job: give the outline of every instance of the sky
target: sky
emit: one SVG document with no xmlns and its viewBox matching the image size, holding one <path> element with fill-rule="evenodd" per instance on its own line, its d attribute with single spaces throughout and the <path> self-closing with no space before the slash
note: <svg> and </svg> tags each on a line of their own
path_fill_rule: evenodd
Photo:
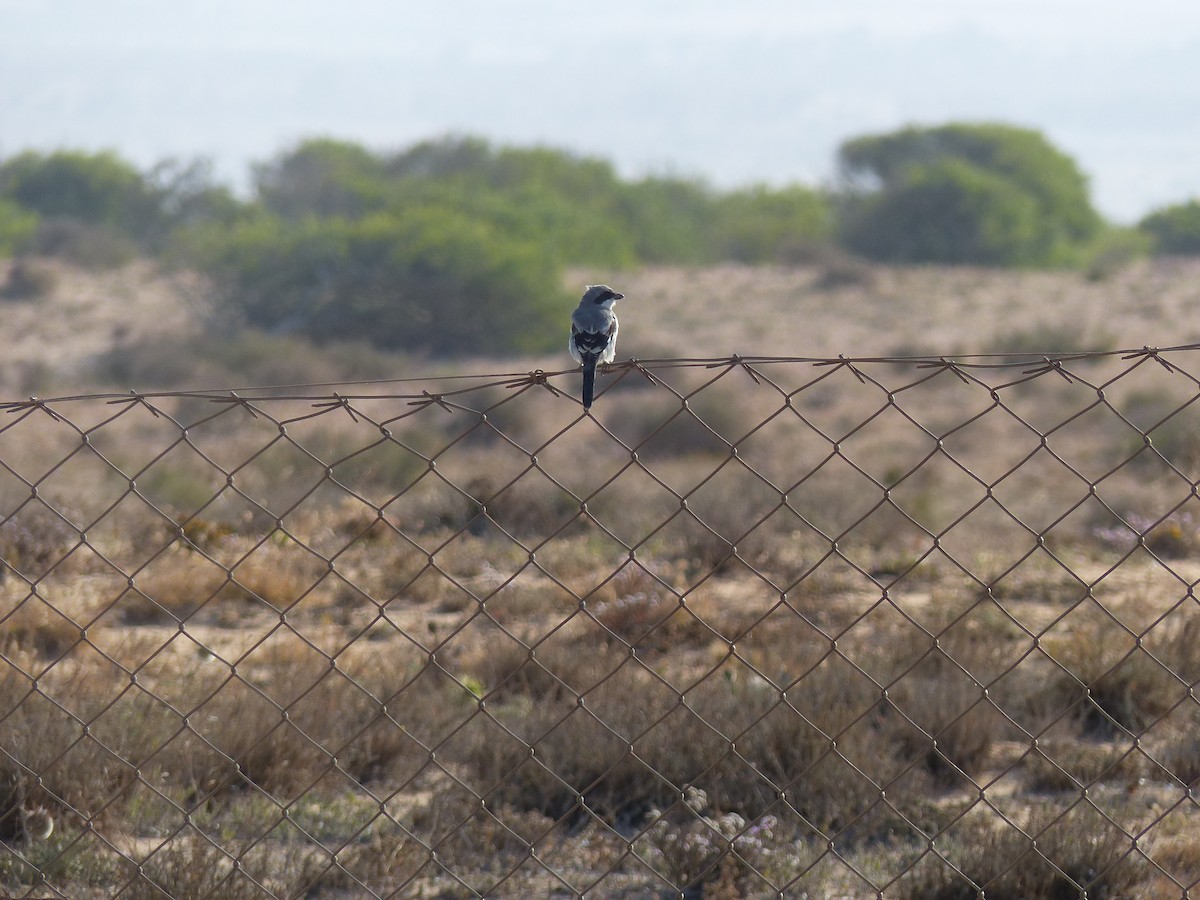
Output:
<svg viewBox="0 0 1200 900">
<path fill-rule="evenodd" d="M 473 134 L 506 144 L 553 146 L 611 161 L 623 175 L 669 174 L 701 177 L 718 187 L 798 182 L 818 186 L 834 183 L 837 148 L 848 138 L 949 121 L 1000 121 L 1036 129 L 1076 160 L 1090 179 L 1095 205 L 1111 220 L 1132 223 L 1151 210 L 1200 196 L 1200 4 L 1177 0 L 908 0 L 612 0 L 589 4 L 559 0 L 105 0 L 0 0 L 0 155 L 62 148 L 111 149 L 144 168 L 166 158 L 211 160 L 218 179 L 246 191 L 254 166 L 310 136 L 355 140 L 383 153 L 446 134 Z"/>
</svg>

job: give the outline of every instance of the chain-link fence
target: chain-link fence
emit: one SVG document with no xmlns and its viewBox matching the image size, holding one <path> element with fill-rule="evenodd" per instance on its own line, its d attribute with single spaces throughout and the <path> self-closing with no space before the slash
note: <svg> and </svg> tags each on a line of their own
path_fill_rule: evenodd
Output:
<svg viewBox="0 0 1200 900">
<path fill-rule="evenodd" d="M 7 404 L 0 432 L 0 892 L 29 897 L 1046 897 L 1187 896 L 1200 878 L 1200 701 L 1200 494 L 1200 358 L 1194 348 L 1037 358 L 653 360 L 612 367 L 590 415 L 576 401 L 577 372 L 297 389 L 60 398 Z"/>
</svg>

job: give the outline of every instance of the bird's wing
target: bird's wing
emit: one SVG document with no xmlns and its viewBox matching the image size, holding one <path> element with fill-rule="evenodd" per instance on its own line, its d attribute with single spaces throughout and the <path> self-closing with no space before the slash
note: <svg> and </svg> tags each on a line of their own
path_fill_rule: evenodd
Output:
<svg viewBox="0 0 1200 900">
<path fill-rule="evenodd" d="M 597 356 L 602 355 L 610 343 L 616 331 L 615 318 L 607 323 L 607 327 L 600 331 L 594 331 L 583 329 L 576 323 L 572 323 L 572 342 L 582 355 Z"/>
</svg>

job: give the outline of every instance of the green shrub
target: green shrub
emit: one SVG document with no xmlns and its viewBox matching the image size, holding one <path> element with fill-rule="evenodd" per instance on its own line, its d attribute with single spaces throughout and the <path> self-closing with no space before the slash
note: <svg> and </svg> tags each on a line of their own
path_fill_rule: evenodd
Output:
<svg viewBox="0 0 1200 900">
<path fill-rule="evenodd" d="M 1073 160 L 1053 147 L 1039 132 L 1007 125 L 953 123 L 933 128 L 912 127 L 888 134 L 863 137 L 844 143 L 839 152 L 840 167 L 849 188 L 842 226 L 843 238 L 851 249 L 877 259 L 893 261 L 1020 265 L 1058 264 L 1069 260 L 1073 251 L 1099 233 L 1103 222 L 1090 203 L 1086 179 Z"/>
<path fill-rule="evenodd" d="M 0 198 L 0 257 L 10 256 L 28 242 L 36 232 L 39 218 L 37 214 L 25 209 L 14 202 Z"/>
<path fill-rule="evenodd" d="M 713 214 L 713 195 L 701 181 L 679 178 L 653 177 L 628 185 L 624 191 L 622 215 L 635 238 L 637 257 L 643 261 L 653 263 L 703 263 L 711 257 L 706 251 L 709 229 Z"/>
<path fill-rule="evenodd" d="M 826 198 L 816 190 L 793 184 L 777 190 L 762 186 L 733 191 L 720 196 L 715 203 L 712 245 L 713 255 L 749 263 L 801 261 L 810 258 L 817 252 L 817 248 L 829 242 L 833 228 L 832 211 Z"/>
<path fill-rule="evenodd" d="M 1092 281 L 1102 281 L 1116 274 L 1137 260 L 1146 257 L 1150 252 L 1153 243 L 1145 233 L 1133 228 L 1108 227 L 1098 234 L 1095 239 L 1081 249 L 1081 260 L 1085 276 Z"/>
<path fill-rule="evenodd" d="M 65 218 L 95 226 L 107 226 L 135 234 L 146 234 L 159 226 L 159 213 L 157 198 L 138 170 L 112 152 L 88 153 L 80 151 L 64 150 L 48 154 L 27 151 L 0 164 L 0 196 L 40 216 Z"/>
<path fill-rule="evenodd" d="M 317 340 L 365 340 L 383 348 L 439 353 L 474 352 L 527 352 L 547 348 L 558 330 L 551 331 L 552 320 L 568 301 L 561 294 L 559 271 L 536 247 L 514 240 L 483 222 L 470 220 L 445 210 L 424 209 L 405 216 L 377 214 L 359 220 L 311 218 L 295 223 L 264 215 L 231 228 L 208 228 L 192 235 L 193 254 L 221 285 L 223 310 L 250 325 L 270 331 L 299 333 Z"/>
<path fill-rule="evenodd" d="M 846 235 L 852 249 L 869 257 L 894 262 L 922 262 L 1001 265 L 1034 263 L 1045 253 L 1037 227 L 1039 211 L 1032 197 L 1014 189 L 1005 179 L 967 162 L 951 158 L 913 168 L 904 183 L 878 194 L 860 207 Z"/>
<path fill-rule="evenodd" d="M 624 267 L 635 264 L 634 242 L 618 213 L 621 185 L 609 163 L 546 148 L 495 148 L 480 139 L 454 137 L 420 143 L 394 156 L 375 155 L 355 144 L 326 139 L 307 141 L 256 170 L 256 185 L 261 204 L 272 213 L 297 222 L 308 217 L 358 219 L 385 211 L 402 218 L 425 208 L 485 222 L 512 238 L 537 245 L 553 261 Z"/>
<path fill-rule="evenodd" d="M 325 217 L 356 217 L 382 208 L 383 174 L 381 161 L 360 145 L 329 139 L 317 139 L 303 142 L 293 150 L 255 167 L 255 180 L 259 202 L 269 211 L 284 218 L 301 219 L 312 216 Z"/>
<path fill-rule="evenodd" d="M 1138 229 L 1151 239 L 1155 253 L 1162 255 L 1200 255 L 1200 200 L 1193 199 L 1185 203 L 1165 207 L 1148 215 L 1138 223 Z"/>
<path fill-rule="evenodd" d="M 490 223 L 510 236 L 536 244 L 553 259 L 591 264 L 625 266 L 634 262 L 631 237 L 621 232 L 613 215 L 619 183 L 607 162 L 576 158 L 564 152 L 540 148 L 494 148 L 478 138 L 449 138 L 418 144 L 387 161 L 389 209 L 402 214 L 417 208 L 436 208 Z"/>
</svg>

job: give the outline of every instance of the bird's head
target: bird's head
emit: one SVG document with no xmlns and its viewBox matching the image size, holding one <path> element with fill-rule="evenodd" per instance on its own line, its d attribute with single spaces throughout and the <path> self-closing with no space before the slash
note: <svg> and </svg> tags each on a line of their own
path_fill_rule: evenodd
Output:
<svg viewBox="0 0 1200 900">
<path fill-rule="evenodd" d="M 611 308 L 616 301 L 623 299 L 624 295 L 614 291 L 606 285 L 588 285 L 581 301 L 581 306 L 595 306 L 605 308 Z"/>
</svg>

